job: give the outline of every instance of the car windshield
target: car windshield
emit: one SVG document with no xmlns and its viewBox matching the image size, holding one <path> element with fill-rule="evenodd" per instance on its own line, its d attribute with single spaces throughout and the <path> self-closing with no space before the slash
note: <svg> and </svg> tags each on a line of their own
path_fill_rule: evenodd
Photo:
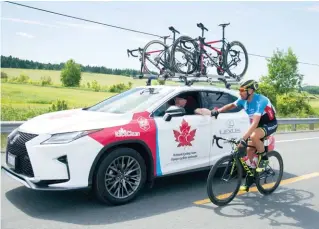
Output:
<svg viewBox="0 0 319 229">
<path fill-rule="evenodd" d="M 153 104 L 165 96 L 175 90 L 171 88 L 149 88 L 134 88 L 107 99 L 87 109 L 88 111 L 92 111 L 122 114 L 128 112 L 139 112 L 144 111 Z"/>
</svg>

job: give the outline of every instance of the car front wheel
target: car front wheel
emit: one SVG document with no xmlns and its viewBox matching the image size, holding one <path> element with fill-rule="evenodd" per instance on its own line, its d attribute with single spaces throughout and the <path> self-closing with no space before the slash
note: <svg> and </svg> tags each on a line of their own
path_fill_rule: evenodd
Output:
<svg viewBox="0 0 319 229">
<path fill-rule="evenodd" d="M 109 153 L 106 157 L 103 158 L 98 168 L 94 184 L 95 194 L 99 200 L 103 203 L 111 204 L 116 205 L 123 204 L 127 203 L 135 198 L 139 193 L 145 182 L 146 178 L 146 168 L 144 160 L 140 154 L 136 150 L 129 148 L 118 148 Z"/>
</svg>

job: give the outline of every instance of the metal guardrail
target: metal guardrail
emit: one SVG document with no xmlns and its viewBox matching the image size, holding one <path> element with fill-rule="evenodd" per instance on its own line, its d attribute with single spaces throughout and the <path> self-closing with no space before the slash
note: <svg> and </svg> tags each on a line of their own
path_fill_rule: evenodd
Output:
<svg viewBox="0 0 319 229">
<path fill-rule="evenodd" d="M 308 124 L 310 130 L 314 130 L 314 124 L 319 123 L 319 118 L 282 118 L 278 119 L 278 124 L 281 125 L 292 125 L 292 130 L 295 131 L 297 130 L 297 125 L 300 124 Z M 11 132 L 16 128 L 25 122 L 26 121 L 1 121 L 1 134 L 7 134 Z"/>
</svg>

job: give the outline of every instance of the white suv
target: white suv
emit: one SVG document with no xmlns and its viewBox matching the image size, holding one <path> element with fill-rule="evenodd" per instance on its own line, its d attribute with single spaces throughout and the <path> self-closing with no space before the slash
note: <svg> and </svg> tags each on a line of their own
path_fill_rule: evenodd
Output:
<svg viewBox="0 0 319 229">
<path fill-rule="evenodd" d="M 240 138 L 249 126 L 249 118 L 243 110 L 236 109 L 229 112 L 220 114 L 218 118 L 198 115 L 185 112 L 203 107 L 211 109 L 233 102 L 239 97 L 238 93 L 229 89 L 210 86 L 162 86 L 141 86 L 116 95 L 88 108 L 68 110 L 44 114 L 27 121 L 9 135 L 6 153 L 6 165 L 1 167 L 8 175 L 24 184 L 26 187 L 37 190 L 62 190 L 84 188 L 93 188 L 95 194 L 101 202 L 115 204 L 124 204 L 136 197 L 145 183 L 152 182 L 157 177 L 208 168 L 219 158 L 230 151 L 229 145 L 225 144 L 221 149 L 212 144 L 212 135 Z M 188 97 L 185 110 L 174 105 L 174 97 L 181 94 Z"/>
</svg>

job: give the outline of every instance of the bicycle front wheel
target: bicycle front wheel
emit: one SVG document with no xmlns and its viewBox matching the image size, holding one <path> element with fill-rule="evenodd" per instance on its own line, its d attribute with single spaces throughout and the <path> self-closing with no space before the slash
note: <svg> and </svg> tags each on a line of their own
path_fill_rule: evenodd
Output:
<svg viewBox="0 0 319 229">
<path fill-rule="evenodd" d="M 171 50 L 171 66 L 174 71 L 178 73 L 185 74 L 191 74 L 195 71 L 196 71 L 198 67 L 197 64 L 197 56 L 196 56 L 199 52 L 199 47 L 195 40 L 192 38 L 188 36 L 180 36 L 173 44 Z"/>
<path fill-rule="evenodd" d="M 232 41 L 229 45 L 226 51 L 224 59 L 225 62 L 224 65 L 226 67 L 226 71 L 229 75 L 229 76 L 234 78 L 238 77 L 241 80 L 245 74 L 247 70 L 248 66 L 248 55 L 247 51 L 245 47 L 241 42 L 237 41 Z"/>
<path fill-rule="evenodd" d="M 207 181 L 207 191 L 209 198 L 211 202 L 218 206 L 223 206 L 229 203 L 234 199 L 238 192 L 241 184 L 243 174 L 243 170 L 239 161 L 234 159 L 231 155 L 225 156 L 219 159 L 211 169 L 208 176 Z M 222 182 L 226 182 L 226 185 L 222 184 Z M 220 182 L 219 180 L 220 177 Z"/>
</svg>

